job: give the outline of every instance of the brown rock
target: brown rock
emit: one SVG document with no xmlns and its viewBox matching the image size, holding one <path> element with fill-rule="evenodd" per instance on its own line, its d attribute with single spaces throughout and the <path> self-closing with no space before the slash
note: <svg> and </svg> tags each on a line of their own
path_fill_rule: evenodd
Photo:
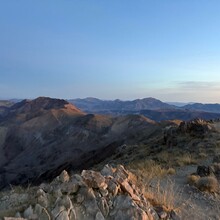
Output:
<svg viewBox="0 0 220 220">
<path fill-rule="evenodd" d="M 70 178 L 68 172 L 64 170 L 63 170 L 59 177 L 59 179 L 62 183 L 67 182 L 68 182 Z"/>
<path fill-rule="evenodd" d="M 81 175 L 83 178 L 85 183 L 90 187 L 95 188 L 99 188 L 106 189 L 107 187 L 107 185 L 105 181 L 105 178 L 98 172 L 86 170 L 83 170 Z"/>
<path fill-rule="evenodd" d="M 134 192 L 134 190 L 127 181 L 127 180 L 118 179 L 118 181 L 120 185 L 122 190 L 125 192 L 129 193 L 130 196 L 136 201 L 140 201 L 140 199 Z"/>
</svg>

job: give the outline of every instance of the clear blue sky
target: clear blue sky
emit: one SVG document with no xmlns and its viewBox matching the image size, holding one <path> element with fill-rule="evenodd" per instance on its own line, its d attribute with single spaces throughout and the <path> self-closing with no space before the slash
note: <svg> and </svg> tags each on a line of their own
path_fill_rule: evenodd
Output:
<svg viewBox="0 0 220 220">
<path fill-rule="evenodd" d="M 166 101 L 181 101 L 220 102 L 220 0 L 214 0 L 38 0 L 34 1 L 28 0 L 0 0 L 0 98 L 34 98 L 38 96 L 48 96 L 61 98 L 94 97 L 105 99 L 131 99 L 147 97 L 154 97 Z"/>
</svg>

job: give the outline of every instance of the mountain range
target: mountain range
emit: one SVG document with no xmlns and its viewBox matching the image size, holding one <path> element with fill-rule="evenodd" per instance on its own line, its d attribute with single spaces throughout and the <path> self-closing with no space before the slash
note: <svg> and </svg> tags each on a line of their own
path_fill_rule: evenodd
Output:
<svg viewBox="0 0 220 220">
<path fill-rule="evenodd" d="M 159 100 L 154 98 L 150 98 L 138 99 L 131 101 L 124 101 L 118 100 L 110 101 L 102 100 L 94 98 L 87 98 L 83 99 L 72 99 L 67 101 L 72 103 L 80 109 L 86 112 L 91 113 L 106 114 L 115 115 L 138 114 L 144 115 L 149 118 L 156 121 L 177 119 L 184 120 L 190 120 L 194 118 L 201 118 L 206 119 L 219 118 L 220 114 L 220 104 L 203 104 L 197 103 L 189 104 L 182 106 L 177 106 L 165 103 Z"/>
<path fill-rule="evenodd" d="M 143 115 L 155 121 L 170 120 L 178 119 L 181 120 L 190 120 L 196 118 L 202 118 L 207 120 L 220 117 L 220 104 L 213 104 L 191 103 L 187 104 L 183 103 L 166 103 L 154 98 L 150 98 L 138 99 L 131 101 L 123 101 L 118 99 L 114 100 L 102 100 L 95 98 L 90 97 L 83 99 L 73 99 L 65 100 L 71 103 L 84 112 L 88 113 L 97 114 L 111 115 L 115 116 L 120 115 L 136 114 Z M 12 99 L 10 100 L 4 100 L 0 101 L 0 117 L 7 112 L 7 108 L 11 106 L 16 103 L 22 101 L 18 99 Z"/>
<path fill-rule="evenodd" d="M 148 140 L 151 135 L 161 129 L 157 123 L 141 115 L 125 115 L 116 117 L 84 113 L 76 107 L 65 100 L 53 99 L 46 97 L 40 97 L 33 100 L 24 100 L 15 104 L 10 107 L 5 107 L 0 113 L 0 188 L 10 184 L 20 184 L 29 182 L 38 183 L 42 180 L 53 178 L 64 169 L 70 170 L 84 169 L 103 160 L 113 154 L 118 147 L 124 144 L 140 142 Z"/>
</svg>

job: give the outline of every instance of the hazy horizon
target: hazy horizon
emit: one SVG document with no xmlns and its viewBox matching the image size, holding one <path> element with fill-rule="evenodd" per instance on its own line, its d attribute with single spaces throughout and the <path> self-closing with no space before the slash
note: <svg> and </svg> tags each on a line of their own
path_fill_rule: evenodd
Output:
<svg viewBox="0 0 220 220">
<path fill-rule="evenodd" d="M 167 103 L 171 105 L 175 105 L 180 107 L 185 105 L 190 104 L 200 103 L 200 102 L 194 101 L 183 102 L 179 101 L 172 101 L 162 100 L 158 98 L 154 97 L 144 97 L 132 99 L 120 99 L 116 98 L 112 99 L 104 99 L 96 97 L 79 97 L 65 98 L 59 97 L 41 96 L 36 96 L 38 97 L 34 97 L 16 98 L 1 98 L 0 96 L 0 102 L 2 99 L 2 101 L 6 100 L 4 101 L 21 100 L 25 100 L 25 99 L 29 100 L 33 100 L 40 97 L 47 97 L 57 99 L 71 100 L 78 99 L 82 99 L 93 98 L 98 99 L 104 101 L 113 101 L 117 100 L 124 101 L 133 101 L 139 99 L 152 98 L 156 99 L 165 103 Z M 201 102 L 203 104 L 220 104 L 220 103 L 216 102 Z"/>
<path fill-rule="evenodd" d="M 152 0 L 128 1 L 123 0 L 103 1 L 74 0 L 70 1 L 51 1 L 1 0 L 0 15 L 0 26 L 1 30 L 0 41 L 0 99 L 22 98 L 35 98 L 39 96 L 46 96 L 65 99 L 76 98 L 95 97 L 100 99 L 111 100 L 117 99 L 128 100 L 149 97 L 153 97 L 164 102 L 185 102 L 220 103 L 220 45 L 219 41 L 220 37 L 220 2 L 216 0 L 156 1 Z"/>
</svg>

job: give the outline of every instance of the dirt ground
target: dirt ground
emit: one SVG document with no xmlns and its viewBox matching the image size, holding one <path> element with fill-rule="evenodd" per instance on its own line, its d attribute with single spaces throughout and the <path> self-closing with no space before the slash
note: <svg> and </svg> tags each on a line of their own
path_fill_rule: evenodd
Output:
<svg viewBox="0 0 220 220">
<path fill-rule="evenodd" d="M 172 183 L 174 187 L 174 192 L 175 198 L 174 196 L 175 207 L 180 211 L 179 213 L 181 220 L 220 220 L 220 196 L 218 193 L 214 193 L 202 192 L 198 189 L 196 187 L 192 186 L 187 183 L 187 176 L 192 173 L 196 172 L 197 165 L 189 165 L 184 167 L 178 168 L 175 175 L 170 176 L 161 180 L 161 185 L 165 187 L 170 183 Z M 207 159 L 202 165 L 208 165 L 212 158 Z"/>
</svg>

